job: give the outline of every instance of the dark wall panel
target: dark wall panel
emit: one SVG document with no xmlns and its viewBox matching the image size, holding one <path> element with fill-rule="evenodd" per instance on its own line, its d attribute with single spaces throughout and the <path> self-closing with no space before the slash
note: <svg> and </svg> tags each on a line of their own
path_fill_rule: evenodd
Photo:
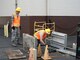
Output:
<svg viewBox="0 0 80 60">
<path fill-rule="evenodd" d="M 32 35 L 33 35 L 34 29 L 34 21 L 46 21 L 46 18 L 43 16 L 31 16 L 27 17 L 29 19 L 25 20 L 29 22 L 27 23 L 28 25 L 26 28 L 28 29 L 28 33 Z M 22 23 L 22 25 L 23 25 L 23 24 Z M 26 24 L 25 23 L 25 25 L 26 25 Z"/>
<path fill-rule="evenodd" d="M 46 16 L 48 17 L 44 16 L 21 16 L 21 33 L 27 33 L 33 35 L 34 30 L 33 32 L 34 28 L 34 21 L 44 21 L 51 22 L 55 22 L 56 26 L 55 29 L 56 27 L 56 31 L 63 32 L 63 33 L 67 33 L 69 35 L 75 35 L 76 33 L 77 24 L 80 22 L 80 16 Z M 5 25 L 3 24 L 7 24 L 5 23 L 10 20 L 10 16 L 3 16 L 5 17 L 0 17 L 0 26 Z M 9 28 L 10 28 L 10 27 L 9 26 Z"/>
<path fill-rule="evenodd" d="M 54 21 L 56 25 L 56 31 L 60 31 L 61 32 L 69 34 L 67 35 L 72 35 L 76 34 L 76 31 L 77 25 L 80 21 L 80 16 L 53 16 L 55 17 L 51 16 L 47 18 L 49 19 L 48 20 Z"/>
</svg>

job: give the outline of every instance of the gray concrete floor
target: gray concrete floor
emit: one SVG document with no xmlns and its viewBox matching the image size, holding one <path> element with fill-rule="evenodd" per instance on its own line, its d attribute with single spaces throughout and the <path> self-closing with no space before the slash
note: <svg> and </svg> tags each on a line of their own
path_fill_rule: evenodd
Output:
<svg viewBox="0 0 80 60">
<path fill-rule="evenodd" d="M 7 38 L 3 36 L 3 31 L 4 30 L 0 29 L 0 60 L 9 60 L 7 55 L 5 51 L 9 49 L 22 49 L 22 45 L 20 45 L 17 47 L 15 47 L 11 46 L 11 42 L 10 39 L 11 41 L 10 37 Z M 58 52 L 51 52 L 50 55 L 53 56 L 52 60 L 80 60 L 80 59 L 77 59 L 73 56 L 67 55 L 69 54 L 65 54 Z M 71 46 L 72 44 L 70 43 L 76 42 L 76 37 L 74 36 L 69 36 L 68 39 L 68 46 L 69 46 L 73 47 Z M 38 60 L 43 60 L 40 58 L 38 58 Z M 18 59 L 21 60 L 27 60 L 25 59 Z M 73 40 L 74 40 L 74 41 L 73 42 Z"/>
</svg>

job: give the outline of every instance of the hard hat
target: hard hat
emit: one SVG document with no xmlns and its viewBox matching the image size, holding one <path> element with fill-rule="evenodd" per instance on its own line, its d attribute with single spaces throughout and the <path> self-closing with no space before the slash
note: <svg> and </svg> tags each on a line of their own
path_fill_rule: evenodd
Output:
<svg viewBox="0 0 80 60">
<path fill-rule="evenodd" d="M 22 8 L 18 7 L 17 6 L 16 11 L 21 11 L 21 9 Z"/>
<path fill-rule="evenodd" d="M 48 29 L 45 29 L 45 32 L 48 34 L 50 34 L 50 30 L 51 31 L 48 27 Z"/>
</svg>

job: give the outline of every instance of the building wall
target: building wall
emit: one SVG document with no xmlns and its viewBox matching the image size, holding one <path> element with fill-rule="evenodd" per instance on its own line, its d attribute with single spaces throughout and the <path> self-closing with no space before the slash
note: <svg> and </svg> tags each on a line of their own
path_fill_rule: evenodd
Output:
<svg viewBox="0 0 80 60">
<path fill-rule="evenodd" d="M 31 16 L 46 16 L 46 0 L 18 0 L 18 7 L 19 5 L 22 9 L 21 15 L 24 16 L 26 15 Z"/>
<path fill-rule="evenodd" d="M 22 9 L 21 14 L 20 12 L 21 18 L 21 29 L 22 27 L 21 32 L 24 33 L 28 33 L 32 35 L 33 35 L 33 31 L 34 25 L 33 27 L 34 21 L 44 21 L 51 22 L 55 22 L 56 26 L 56 31 L 58 31 L 66 33 L 69 35 L 73 35 L 76 34 L 76 29 L 77 25 L 80 21 L 79 22 L 80 18 L 80 11 L 79 4 L 80 6 L 79 2 L 80 2 L 79 0 L 59 0 L 61 1 L 57 0 L 33 0 L 35 1 L 31 0 L 17 0 L 18 2 L 18 7 L 19 5 Z M 4 1 L 6 0 L 0 0 L 0 10 L 1 8 L 0 13 L 0 19 L 1 23 L 0 21 L 0 26 L 5 24 L 5 22 L 9 21 L 11 17 L 10 17 L 15 10 L 15 0 L 10 0 Z M 47 8 L 46 6 L 47 3 Z"/>
<path fill-rule="evenodd" d="M 4 0 L 0 0 L 0 16 L 11 16 L 15 9 L 15 0 L 6 0 L 8 1 Z"/>
<path fill-rule="evenodd" d="M 46 19 L 46 17 L 47 17 L 48 22 L 55 22 L 56 26 L 55 29 L 56 27 L 56 31 L 62 32 L 67 34 L 70 35 L 76 35 L 77 29 L 77 25 L 80 21 L 80 16 L 53 16 L 55 17 L 51 16 L 25 16 L 21 16 L 21 33 L 27 33 L 31 35 L 33 35 L 34 31 L 34 21 L 45 21 Z M 0 17 L 1 21 L 0 19 L 0 26 L 2 26 L 9 20 L 10 20 L 10 16 L 5 16 L 7 17 Z M 10 31 L 10 25 L 9 27 L 9 33 Z M 0 28 L 1 28 L 2 27 L 0 27 Z"/>
<path fill-rule="evenodd" d="M 17 0 L 18 2 L 18 6 L 22 8 L 22 11 L 20 15 L 23 16 L 27 16 L 25 15 L 32 16 L 47 16 L 45 15 L 50 16 L 80 16 L 80 7 L 79 9 L 80 4 L 80 0 Z M 11 16 L 11 15 L 15 10 L 15 0 L 10 0 L 4 1 L 6 0 L 0 0 L 0 16 Z"/>
<path fill-rule="evenodd" d="M 80 0 L 48 0 L 48 4 L 47 2 L 48 6 L 47 4 L 48 7 L 47 8 L 48 16 L 80 16 L 80 7 L 79 9 L 80 4 Z"/>
<path fill-rule="evenodd" d="M 46 7 L 45 9 L 46 5 L 46 0 L 33 0 L 35 1 L 31 0 L 17 0 L 18 6 L 19 7 L 23 8 L 22 9 L 21 13 L 19 14 L 22 16 L 27 16 L 25 15 L 32 16 L 45 16 L 46 14 Z M 10 0 L 4 1 L 6 0 L 0 0 L 0 16 L 11 16 L 14 11 L 15 13 L 15 0 Z"/>
</svg>

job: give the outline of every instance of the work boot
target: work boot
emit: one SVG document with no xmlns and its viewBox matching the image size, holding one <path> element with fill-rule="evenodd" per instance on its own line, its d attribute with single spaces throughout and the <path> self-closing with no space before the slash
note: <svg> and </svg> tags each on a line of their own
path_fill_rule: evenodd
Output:
<svg viewBox="0 0 80 60">
<path fill-rule="evenodd" d="M 16 44 L 21 45 L 23 44 L 19 42 Z"/>
<path fill-rule="evenodd" d="M 17 43 L 18 45 L 22 45 L 22 44 L 19 40 L 18 38 Z"/>
<path fill-rule="evenodd" d="M 17 47 L 17 45 L 16 44 L 12 44 L 13 47 Z"/>
</svg>

